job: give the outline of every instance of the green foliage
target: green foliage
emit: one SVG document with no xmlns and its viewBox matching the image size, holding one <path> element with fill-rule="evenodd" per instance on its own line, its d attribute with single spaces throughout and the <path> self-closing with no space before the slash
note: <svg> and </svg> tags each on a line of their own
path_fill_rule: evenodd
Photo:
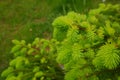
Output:
<svg viewBox="0 0 120 80">
<path fill-rule="evenodd" d="M 53 37 L 59 41 L 60 41 L 61 45 L 58 47 L 57 48 L 57 54 L 58 54 L 57 58 L 57 62 L 63 64 L 66 75 L 65 73 L 65 80 L 115 80 L 119 79 L 120 73 L 119 74 L 120 66 L 120 41 L 120 30 L 119 32 L 120 26 L 120 5 L 115 5 L 107 4 L 109 5 L 101 4 L 100 4 L 99 8 L 96 9 L 90 10 L 88 14 L 80 14 L 73 12 L 71 12 L 64 16 L 59 17 L 53 22 L 54 30 Z M 65 34 L 64 32 L 65 30 Z"/>
<path fill-rule="evenodd" d="M 6 70 L 5 69 L 1 75 L 2 77 L 6 77 L 6 80 L 52 80 L 54 79 L 61 80 L 62 77 L 63 79 L 63 75 L 62 70 L 58 64 L 55 60 L 56 54 L 55 55 L 56 47 L 58 44 L 58 42 L 57 41 L 52 39 L 53 40 L 48 40 L 36 38 L 32 43 L 28 43 L 28 44 L 23 40 L 20 41 L 16 40 L 12 40 L 12 41 L 14 44 L 13 48 L 11 49 L 11 53 L 15 54 L 13 55 L 14 59 L 10 61 L 9 66 Z"/>
<path fill-rule="evenodd" d="M 52 10 L 52 6 L 47 4 L 46 0 L 13 0 L 0 0 L 0 33 L 0 66 L 0 74 L 5 68 L 9 65 L 7 65 L 11 58 L 12 58 L 12 54 L 10 54 L 10 50 L 13 45 L 11 42 L 12 38 L 13 39 L 21 40 L 22 39 L 26 41 L 27 42 L 31 42 L 35 39 L 33 38 L 39 37 L 50 38 L 52 31 L 51 23 L 56 16 L 55 12 Z M 4 79 L 0 77 L 0 80 L 4 80 Z"/>
<path fill-rule="evenodd" d="M 16 45 L 11 49 L 11 53 L 15 54 L 14 55 L 14 59 L 9 63 L 9 65 L 8 69 L 4 70 L 1 76 L 6 78 L 6 80 L 59 80 L 64 80 L 62 79 L 69 80 L 115 80 L 120 79 L 120 30 L 119 32 L 120 26 L 120 5 L 115 5 L 107 4 L 109 5 L 101 4 L 100 4 L 99 8 L 91 10 L 90 10 L 88 14 L 81 14 L 73 12 L 68 13 L 67 15 L 56 18 L 52 25 L 53 25 L 54 29 L 53 34 L 53 39 L 49 40 L 36 38 L 35 39 L 32 43 L 26 43 L 26 41 L 22 40 L 21 41 L 15 40 L 11 41 Z"/>
<path fill-rule="evenodd" d="M 93 62 L 98 62 L 93 65 L 95 65 L 99 67 L 100 65 L 103 66 L 104 66 L 110 69 L 114 69 L 115 68 L 119 65 L 120 61 L 120 55 L 119 57 L 120 50 L 116 49 L 115 44 L 107 44 L 103 45 L 101 48 L 100 46 L 100 50 L 99 50 L 97 55 L 96 56 L 96 57 Z M 99 64 L 99 61 L 100 59 L 100 63 L 103 63 L 101 64 Z"/>
</svg>

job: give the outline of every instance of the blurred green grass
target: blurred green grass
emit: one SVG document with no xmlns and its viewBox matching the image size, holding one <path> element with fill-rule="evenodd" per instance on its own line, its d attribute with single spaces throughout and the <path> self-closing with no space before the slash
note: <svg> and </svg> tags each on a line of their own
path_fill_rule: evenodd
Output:
<svg viewBox="0 0 120 80">
<path fill-rule="evenodd" d="M 10 51 L 13 45 L 11 42 L 11 40 L 16 39 L 21 40 L 23 39 L 27 41 L 28 42 L 32 42 L 35 37 L 47 38 L 48 39 L 52 37 L 52 31 L 53 29 L 51 25 L 52 21 L 58 16 L 62 14 L 66 14 L 69 11 L 83 12 L 87 12 L 90 9 L 98 6 L 98 2 L 99 4 L 102 0 L 65 0 L 0 0 L 0 74 L 3 70 L 3 69 L 7 67 L 8 63 L 8 62 L 12 57 L 12 53 L 11 55 Z M 118 1 L 120 2 L 119 0 L 107 0 L 113 2 L 113 1 L 117 2 Z M 4 79 L 0 77 L 0 80 L 4 80 Z M 87 2 L 84 2 L 85 1 Z M 87 4 L 84 4 L 85 3 Z"/>
</svg>

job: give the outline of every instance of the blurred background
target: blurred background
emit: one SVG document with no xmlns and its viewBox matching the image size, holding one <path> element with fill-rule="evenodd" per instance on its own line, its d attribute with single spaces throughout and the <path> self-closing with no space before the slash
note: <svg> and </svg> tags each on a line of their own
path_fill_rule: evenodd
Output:
<svg viewBox="0 0 120 80">
<path fill-rule="evenodd" d="M 22 40 L 24 39 L 25 40 L 28 42 L 32 42 L 33 41 L 35 37 L 39 37 L 49 39 L 52 37 L 52 32 L 53 28 L 51 24 L 56 17 L 58 16 L 67 14 L 67 12 L 72 11 L 78 12 L 81 13 L 87 13 L 90 9 L 97 8 L 99 3 L 103 3 L 108 4 L 106 3 L 117 4 L 115 3 L 120 4 L 120 0 L 0 0 L 0 74 L 8 65 L 8 61 L 10 61 L 12 57 L 12 55 L 10 52 L 11 49 L 13 45 L 11 42 L 11 40 L 15 39 Z M 4 80 L 4 79 L 0 77 L 0 80 Z"/>
</svg>

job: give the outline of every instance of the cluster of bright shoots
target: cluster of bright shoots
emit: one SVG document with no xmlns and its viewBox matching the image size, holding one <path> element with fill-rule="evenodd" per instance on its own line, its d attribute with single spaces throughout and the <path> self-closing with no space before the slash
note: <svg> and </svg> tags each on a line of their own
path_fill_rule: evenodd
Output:
<svg viewBox="0 0 120 80">
<path fill-rule="evenodd" d="M 55 19 L 55 20 L 52 25 L 53 25 L 54 29 L 53 35 L 53 39 L 49 40 L 41 39 L 37 38 L 32 42 L 34 43 L 29 43 L 27 44 L 24 40 L 20 41 L 16 40 L 13 40 L 13 43 L 16 45 L 12 48 L 11 53 L 14 53 L 14 59 L 10 62 L 9 66 L 2 74 L 3 77 L 6 77 L 6 80 L 65 80 L 116 80 L 120 80 L 120 5 L 115 5 L 107 4 L 109 5 L 101 4 L 100 4 L 99 8 L 91 10 L 86 14 L 80 14 L 73 12 L 68 13 L 66 16 L 61 16 Z M 62 67 L 61 69 L 61 65 L 62 63 Z"/>
</svg>

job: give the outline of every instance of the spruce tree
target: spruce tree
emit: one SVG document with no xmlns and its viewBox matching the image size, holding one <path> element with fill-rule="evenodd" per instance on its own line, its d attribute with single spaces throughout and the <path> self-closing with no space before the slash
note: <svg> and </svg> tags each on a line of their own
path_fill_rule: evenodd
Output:
<svg viewBox="0 0 120 80">
<path fill-rule="evenodd" d="M 90 10 L 87 14 L 81 14 L 73 12 L 69 12 L 67 15 L 56 18 L 52 24 L 54 28 L 53 35 L 53 39 L 48 40 L 36 38 L 32 43 L 28 43 L 23 40 L 21 41 L 15 40 L 11 41 L 15 44 L 11 50 L 11 54 L 12 52 L 14 57 L 9 63 L 9 65 L 7 69 L 2 72 L 1 76 L 6 78 L 6 80 L 120 80 L 120 5 L 113 5 L 109 4 L 105 5 L 106 4 L 100 4 L 99 8 Z"/>
<path fill-rule="evenodd" d="M 65 80 L 120 80 L 120 5 L 115 5 L 107 4 L 109 5 L 101 4 L 100 4 L 99 8 L 91 10 L 90 10 L 88 14 L 81 14 L 73 12 L 69 12 L 67 15 L 58 17 L 53 23 L 54 29 L 54 33 L 53 37 L 59 41 L 60 41 L 61 45 L 57 48 L 57 54 L 58 54 L 57 58 L 57 62 L 63 65 L 64 65 L 65 75 Z"/>
</svg>

